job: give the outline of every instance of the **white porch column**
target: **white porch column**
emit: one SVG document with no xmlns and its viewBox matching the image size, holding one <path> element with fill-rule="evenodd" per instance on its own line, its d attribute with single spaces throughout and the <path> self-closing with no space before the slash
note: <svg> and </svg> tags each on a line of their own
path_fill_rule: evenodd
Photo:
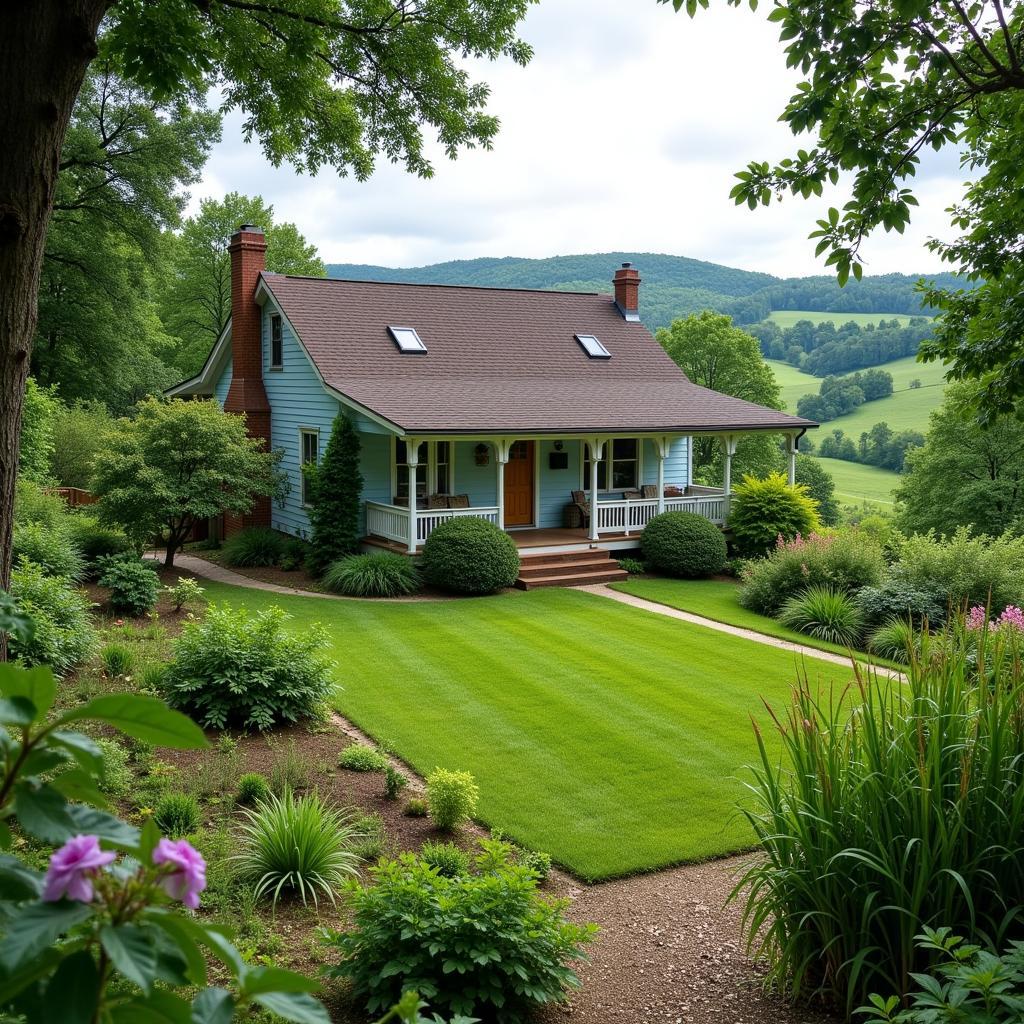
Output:
<svg viewBox="0 0 1024 1024">
<path fill-rule="evenodd" d="M 665 512 L 665 462 L 670 450 L 670 439 L 666 437 L 655 438 L 655 447 L 658 460 L 658 469 L 657 486 L 658 502 L 657 509 L 658 515 Z"/>
<path fill-rule="evenodd" d="M 505 530 L 505 484 L 504 479 L 505 467 L 508 462 L 511 442 L 503 440 L 493 442 L 497 473 L 496 489 L 497 497 L 497 525 L 500 530 Z"/>
<path fill-rule="evenodd" d="M 736 452 L 737 440 L 736 436 L 730 434 L 723 437 L 724 459 L 723 490 L 727 499 L 731 493 L 732 471 L 732 458 Z"/>
<path fill-rule="evenodd" d="M 417 438 L 405 437 L 408 480 L 408 537 L 407 550 L 409 554 L 415 554 L 417 547 L 418 532 L 417 523 L 417 473 L 419 441 Z"/>
<path fill-rule="evenodd" d="M 598 464 L 603 458 L 605 440 L 598 438 L 590 438 L 587 443 L 590 449 L 590 527 L 589 540 L 597 541 L 599 536 L 598 527 Z"/>
<path fill-rule="evenodd" d="M 790 434 L 786 434 L 786 448 L 788 459 L 788 482 L 789 486 L 794 486 L 796 482 L 796 457 L 798 453 L 798 435 Z"/>
</svg>

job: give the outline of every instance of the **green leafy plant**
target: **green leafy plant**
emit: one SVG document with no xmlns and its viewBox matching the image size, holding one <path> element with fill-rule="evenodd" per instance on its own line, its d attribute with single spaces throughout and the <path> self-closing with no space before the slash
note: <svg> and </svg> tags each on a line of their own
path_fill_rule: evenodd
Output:
<svg viewBox="0 0 1024 1024">
<path fill-rule="evenodd" d="M 842 591 L 829 586 L 816 585 L 788 599 L 780 611 L 779 620 L 783 625 L 827 642 L 852 647 L 856 646 L 862 634 L 864 621 L 863 614 L 853 599 Z"/>
<path fill-rule="evenodd" d="M 456 517 L 441 524 L 431 532 L 424 545 L 420 567 L 427 582 L 438 588 L 466 594 L 486 594 L 512 586 L 518 577 L 520 561 L 515 542 L 494 524 L 475 517 Z"/>
<path fill-rule="evenodd" d="M 237 802 L 241 804 L 251 805 L 267 801 L 271 794 L 270 784 L 263 774 L 255 772 L 250 772 L 242 775 L 238 781 Z"/>
<path fill-rule="evenodd" d="M 389 763 L 387 756 L 376 748 L 356 743 L 348 746 L 343 749 L 339 758 L 339 766 L 345 769 L 362 772 L 383 772 L 388 767 Z"/>
<path fill-rule="evenodd" d="M 790 541 L 778 541 L 766 557 L 745 562 L 740 571 L 741 584 L 740 603 L 762 614 L 775 615 L 786 600 L 815 585 L 826 585 L 850 594 L 858 592 L 863 588 L 881 584 L 885 571 L 885 562 L 880 546 L 858 529 L 847 529 L 830 535 L 812 534 L 795 538 Z"/>
<path fill-rule="evenodd" d="M 65 579 L 46 575 L 41 567 L 23 561 L 12 570 L 10 592 L 20 611 L 31 619 L 33 626 L 30 636 L 12 634 L 8 641 L 10 655 L 26 666 L 47 665 L 58 675 L 62 676 L 90 656 L 96 646 L 96 636 L 89 617 L 90 603 L 75 586 Z"/>
<path fill-rule="evenodd" d="M 420 858 L 423 863 L 433 868 L 439 874 L 447 877 L 454 878 L 468 874 L 471 862 L 469 854 L 451 842 L 440 842 L 428 841 L 423 844 L 420 853 Z"/>
<path fill-rule="evenodd" d="M 944 622 L 948 608 L 945 590 L 934 582 L 924 582 L 919 586 L 909 585 L 902 572 L 898 567 L 876 586 L 865 587 L 858 592 L 857 602 L 869 623 L 887 623 L 894 618 L 911 619 L 917 624 L 927 621 L 931 626 L 939 626 Z"/>
<path fill-rule="evenodd" d="M 972 642 L 959 616 L 941 644 L 925 634 L 910 652 L 904 679 L 877 678 L 855 665 L 855 686 L 818 691 L 806 677 L 800 679 L 790 707 L 776 718 L 781 750 L 757 734 L 761 758 L 753 777 L 754 804 L 745 810 L 764 854 L 746 872 L 735 892 L 746 900 L 745 923 L 749 939 L 769 958 L 770 980 L 797 998 L 819 994 L 849 1013 L 875 991 L 892 992 L 902 997 L 913 989 L 913 974 L 928 966 L 930 958 L 913 940 L 926 927 L 945 927 L 997 949 L 1019 925 L 1024 909 L 1024 874 L 1019 869 L 1024 849 L 1024 665 L 1006 635 L 984 631 Z M 976 685 L 980 664 L 991 685 Z"/>
<path fill-rule="evenodd" d="M 564 1000 L 566 989 L 580 985 L 569 964 L 584 957 L 584 949 L 597 931 L 592 925 L 578 925 L 564 920 L 568 900 L 547 900 L 538 893 L 534 874 L 508 860 L 488 871 L 448 877 L 410 853 L 393 860 L 383 860 L 371 869 L 373 885 L 349 884 L 355 922 L 352 931 L 330 934 L 330 941 L 342 958 L 327 974 L 349 979 L 355 996 L 373 1013 L 394 1005 L 406 988 L 416 990 L 437 1012 L 463 1014 L 511 1024 L 526 1020 L 537 1007 Z"/>
<path fill-rule="evenodd" d="M 155 699 L 131 694 L 107 694 L 61 714 L 54 707 L 58 687 L 50 670 L 0 665 L 0 711 L 10 732 L 0 772 L 0 847 L 11 849 L 10 818 L 37 845 L 54 848 L 45 874 L 10 853 L 0 854 L 0 908 L 5 924 L 0 950 L 4 981 L 0 995 L 0 1012 L 6 1017 L 48 1020 L 150 1019 L 155 1014 L 171 1020 L 231 1019 L 234 1010 L 258 1004 L 298 1024 L 329 1024 L 325 1010 L 310 996 L 317 984 L 288 971 L 248 966 L 218 927 L 178 913 L 176 903 L 195 909 L 206 886 L 206 864 L 191 844 L 163 839 L 152 819 L 140 830 L 101 810 L 106 758 L 113 751 L 74 729 L 80 722 L 111 727 L 142 743 L 184 749 L 205 747 L 205 738 L 192 722 Z M 218 987 L 208 988 L 207 955 L 220 964 Z M 20 626 L 0 613 L 0 628 L 12 633 Z"/>
<path fill-rule="evenodd" d="M 421 585 L 418 572 L 410 558 L 393 552 L 377 552 L 379 553 L 350 555 L 328 565 L 322 577 L 323 584 L 329 590 L 350 596 L 367 597 L 394 597 L 414 593 Z"/>
<path fill-rule="evenodd" d="M 305 564 L 309 554 L 309 543 L 298 538 L 292 537 L 285 540 L 283 544 L 279 561 L 279 567 L 285 571 L 291 572 L 301 569 Z"/>
<path fill-rule="evenodd" d="M 920 649 L 921 627 L 917 626 L 908 618 L 893 617 L 873 631 L 868 638 L 868 649 L 879 656 L 894 661 L 905 661 L 909 656 L 909 652 Z"/>
<path fill-rule="evenodd" d="M 101 558 L 129 554 L 132 549 L 130 542 L 123 532 L 117 529 L 103 525 L 94 518 L 80 512 L 77 516 L 72 517 L 69 524 L 71 538 L 79 549 L 87 565 L 89 575 L 95 575 L 98 571 Z"/>
<path fill-rule="evenodd" d="M 240 567 L 266 567 L 276 565 L 282 554 L 285 542 L 284 536 L 278 532 L 267 527 L 251 527 L 231 536 L 224 542 L 221 549 L 224 562 L 229 566 Z"/>
<path fill-rule="evenodd" d="M 99 585 L 110 589 L 109 605 L 112 611 L 135 617 L 142 616 L 155 606 L 160 588 L 159 579 L 152 564 L 132 557 L 111 556 L 100 559 Z"/>
<path fill-rule="evenodd" d="M 644 574 L 647 570 L 645 563 L 638 559 L 630 557 L 617 557 L 616 561 L 619 567 L 631 575 Z"/>
<path fill-rule="evenodd" d="M 407 777 L 389 762 L 384 769 L 385 793 L 388 800 L 397 800 L 402 790 L 408 786 L 408 781 Z"/>
<path fill-rule="evenodd" d="M 175 612 L 179 612 L 188 606 L 198 604 L 205 592 L 205 588 L 201 587 L 194 577 L 181 577 L 174 585 L 165 587 L 164 591 L 171 600 Z"/>
<path fill-rule="evenodd" d="M 723 532 L 703 516 L 686 512 L 665 512 L 653 517 L 644 528 L 641 538 L 641 546 L 645 562 L 653 568 L 670 575 L 685 578 L 699 578 L 713 575 L 721 571 L 726 561 L 727 547 Z"/>
<path fill-rule="evenodd" d="M 191 794 L 177 792 L 166 794 L 159 802 L 154 811 L 154 820 L 160 830 L 174 838 L 185 836 L 195 831 L 201 823 L 201 814 L 198 802 Z"/>
<path fill-rule="evenodd" d="M 734 544 L 742 555 L 749 557 L 765 554 L 771 550 L 780 536 L 789 542 L 799 535 L 805 536 L 819 529 L 817 506 L 804 485 L 789 486 L 785 476 L 779 473 L 774 473 L 762 479 L 747 475 L 733 489 L 728 521 Z"/>
<path fill-rule="evenodd" d="M 426 799 L 414 797 L 408 800 L 403 810 L 403 814 L 408 817 L 426 817 L 429 813 L 429 805 Z"/>
<path fill-rule="evenodd" d="M 280 608 L 272 607 L 251 615 L 245 608 L 211 605 L 202 621 L 187 624 L 174 645 L 174 654 L 160 686 L 172 706 L 185 711 L 207 728 L 222 729 L 230 725 L 263 730 L 318 714 L 322 705 L 335 688 L 331 675 L 332 664 L 322 652 L 328 642 L 326 632 L 317 624 L 294 636 L 283 628 L 288 617 Z"/>
<path fill-rule="evenodd" d="M 427 778 L 427 800 L 431 817 L 439 830 L 446 831 L 453 830 L 471 817 L 475 810 L 479 795 L 479 790 L 471 773 L 463 771 L 453 771 L 437 768 Z"/>
<path fill-rule="evenodd" d="M 16 562 L 22 558 L 40 566 L 49 574 L 62 577 L 73 583 L 81 580 L 85 574 L 85 561 L 81 552 L 70 536 L 67 528 L 63 523 L 58 527 L 49 527 L 39 523 L 28 523 L 15 526 L 13 537 L 12 562 Z"/>
<path fill-rule="evenodd" d="M 130 755 L 126 747 L 114 739 L 101 738 L 96 741 L 102 757 L 102 767 L 99 785 L 101 792 L 116 797 L 121 797 L 130 793 L 134 780 L 130 762 Z"/>
<path fill-rule="evenodd" d="M 244 810 L 246 821 L 242 828 L 244 848 L 235 858 L 241 874 L 255 884 L 256 896 L 261 899 L 270 897 L 275 908 L 283 893 L 298 894 L 305 904 L 310 897 L 318 907 L 319 896 L 324 895 L 334 904 L 335 895 L 345 878 L 357 872 L 359 859 L 352 846 L 361 838 L 352 815 L 329 806 L 315 792 L 299 797 L 287 792 L 281 797 L 272 795 L 252 809 Z"/>
<path fill-rule="evenodd" d="M 135 663 L 135 651 L 126 644 L 118 643 L 112 643 L 105 646 L 100 652 L 100 656 L 105 674 L 111 678 L 117 678 L 129 675 Z"/>
<path fill-rule="evenodd" d="M 360 468 L 360 436 L 349 418 L 339 412 L 333 423 L 330 435 L 320 464 L 303 466 L 310 505 L 309 516 L 312 529 L 307 564 L 313 574 L 319 576 L 333 563 L 358 551 L 360 542 L 359 519 L 361 510 L 363 479 Z"/>
<path fill-rule="evenodd" d="M 856 1012 L 867 1016 L 866 1024 L 939 1024 L 943 1022 L 962 1022 L 966 1024 L 1018 1024 L 1024 1017 L 1024 942 L 1013 942 L 1001 956 L 974 944 L 965 943 L 947 927 L 937 929 L 925 928 L 922 934 L 915 937 L 919 949 L 941 957 L 938 966 L 929 973 L 914 976 L 919 988 L 909 995 L 909 1007 L 897 996 L 884 997 L 872 993 L 869 1005 L 860 1007 Z"/>
</svg>

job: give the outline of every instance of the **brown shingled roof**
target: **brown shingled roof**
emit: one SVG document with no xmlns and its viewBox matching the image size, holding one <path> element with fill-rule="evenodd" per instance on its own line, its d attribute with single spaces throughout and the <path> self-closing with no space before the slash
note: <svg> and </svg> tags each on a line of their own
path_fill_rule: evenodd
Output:
<svg viewBox="0 0 1024 1024">
<path fill-rule="evenodd" d="M 262 280 L 294 328 L 327 385 L 406 431 L 455 433 L 620 431 L 624 432 L 802 428 L 813 423 L 693 385 L 640 323 L 628 323 L 619 313 L 610 295 L 321 279 L 265 274 Z M 414 327 L 427 347 L 426 354 L 401 354 L 388 332 L 388 325 Z M 611 359 L 589 359 L 573 335 L 594 333 L 611 353 Z"/>
</svg>

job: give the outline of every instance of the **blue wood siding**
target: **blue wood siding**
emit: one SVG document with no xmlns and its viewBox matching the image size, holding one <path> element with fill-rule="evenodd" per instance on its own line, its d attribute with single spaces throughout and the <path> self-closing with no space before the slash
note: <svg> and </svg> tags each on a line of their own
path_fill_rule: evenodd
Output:
<svg viewBox="0 0 1024 1024">
<path fill-rule="evenodd" d="M 480 441 L 455 441 L 454 448 L 453 494 L 468 494 L 471 507 L 494 507 L 497 503 L 497 467 L 494 446 L 490 444 L 486 445 L 488 452 L 486 465 L 480 466 L 476 464 L 475 448 Z"/>
<path fill-rule="evenodd" d="M 683 437 L 673 441 L 665 464 L 665 484 L 684 488 L 690 483 L 688 476 L 688 438 Z M 654 441 L 645 438 L 642 459 L 641 477 L 644 484 L 657 484 L 658 476 L 658 462 Z"/>
<path fill-rule="evenodd" d="M 555 470 L 550 468 L 550 456 L 555 450 L 555 441 L 541 440 L 536 443 L 536 456 L 539 462 L 539 512 L 537 526 L 541 528 L 560 528 L 564 526 L 564 514 L 566 506 L 571 500 L 571 491 L 579 488 L 579 482 L 582 470 L 582 442 L 568 440 L 563 442 L 563 451 L 568 457 L 568 468 Z"/>
<path fill-rule="evenodd" d="M 215 396 L 222 409 L 226 400 L 232 377 L 232 360 L 229 358 L 215 386 Z"/>
</svg>

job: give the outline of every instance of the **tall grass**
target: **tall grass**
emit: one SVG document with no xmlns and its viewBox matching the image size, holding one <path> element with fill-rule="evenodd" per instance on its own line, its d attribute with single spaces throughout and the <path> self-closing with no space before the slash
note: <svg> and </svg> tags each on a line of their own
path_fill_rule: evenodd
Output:
<svg viewBox="0 0 1024 1024">
<path fill-rule="evenodd" d="M 945 927 L 993 949 L 1024 935 L 1024 646 L 1011 632 L 972 634 L 960 619 L 939 639 L 924 636 L 907 650 L 910 662 L 905 681 L 877 677 L 854 662 L 855 682 L 843 690 L 818 691 L 805 676 L 799 680 L 789 707 L 781 716 L 772 713 L 783 743 L 781 762 L 757 732 L 761 758 L 751 787 L 756 798 L 747 813 L 765 854 L 748 869 L 733 895 L 746 897 L 744 925 L 752 945 L 768 956 L 771 981 L 795 997 L 819 996 L 849 1013 L 873 992 L 908 993 L 914 986 L 910 973 L 927 969 L 929 954 L 914 944 L 924 927 Z"/>
</svg>

